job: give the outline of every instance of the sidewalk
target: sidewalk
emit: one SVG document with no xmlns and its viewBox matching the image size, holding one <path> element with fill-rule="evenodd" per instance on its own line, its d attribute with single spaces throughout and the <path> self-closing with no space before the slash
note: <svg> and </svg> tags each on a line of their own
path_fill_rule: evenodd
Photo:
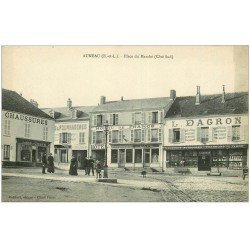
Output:
<svg viewBox="0 0 250 250">
<path fill-rule="evenodd" d="M 158 181 L 153 181 L 142 179 L 144 180 L 137 180 L 117 179 L 118 183 L 107 183 L 97 182 L 97 180 L 95 176 L 83 176 L 85 175 L 72 176 L 66 175 L 68 176 L 53 174 L 35 174 L 15 173 L 2 173 L 2 176 L 11 177 L 32 178 L 34 179 L 49 180 L 68 182 L 77 182 L 90 183 L 98 185 L 109 185 L 113 186 L 130 187 L 137 188 L 142 189 L 140 188 L 153 189 L 157 189 L 161 190 L 166 189 L 166 186 L 162 183 Z"/>
</svg>

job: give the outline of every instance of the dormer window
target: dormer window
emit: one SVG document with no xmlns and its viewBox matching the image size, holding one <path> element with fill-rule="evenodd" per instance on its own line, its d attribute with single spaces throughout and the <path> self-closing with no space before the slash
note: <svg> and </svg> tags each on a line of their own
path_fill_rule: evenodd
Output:
<svg viewBox="0 0 250 250">
<path fill-rule="evenodd" d="M 49 114 L 53 119 L 54 117 L 54 112 L 55 111 L 51 110 L 50 109 Z"/>
</svg>

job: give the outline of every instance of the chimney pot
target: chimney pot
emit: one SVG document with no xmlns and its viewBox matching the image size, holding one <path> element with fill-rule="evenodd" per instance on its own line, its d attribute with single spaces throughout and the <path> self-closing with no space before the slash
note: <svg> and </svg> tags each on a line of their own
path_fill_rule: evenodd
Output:
<svg viewBox="0 0 250 250">
<path fill-rule="evenodd" d="M 124 100 L 122 95 L 121 97 L 121 101 L 123 101 Z"/>
<path fill-rule="evenodd" d="M 101 105 L 106 103 L 106 97 L 105 96 L 101 96 L 100 99 L 100 103 Z"/>
<path fill-rule="evenodd" d="M 201 101 L 200 87 L 201 86 L 197 86 L 196 100 L 195 105 L 200 105 Z"/>
<path fill-rule="evenodd" d="M 71 109 L 72 107 L 72 100 L 69 98 L 68 97 L 67 104 L 68 109 Z"/>
<path fill-rule="evenodd" d="M 225 94 L 225 85 L 222 85 L 222 103 L 225 103 L 226 99 Z"/>
<path fill-rule="evenodd" d="M 174 90 L 170 90 L 170 100 L 174 100 L 176 97 L 176 91 Z"/>
</svg>

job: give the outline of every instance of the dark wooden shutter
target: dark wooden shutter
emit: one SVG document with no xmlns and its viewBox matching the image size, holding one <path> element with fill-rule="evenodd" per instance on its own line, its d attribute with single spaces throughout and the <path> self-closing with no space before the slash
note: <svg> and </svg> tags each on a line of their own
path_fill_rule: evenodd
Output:
<svg viewBox="0 0 250 250">
<path fill-rule="evenodd" d="M 173 143 L 173 129 L 169 129 L 169 137 L 168 140 L 169 138 L 169 143 Z"/>
<path fill-rule="evenodd" d="M 199 141 L 200 143 L 201 139 L 201 128 L 199 127 L 197 127 L 197 141 Z"/>
</svg>

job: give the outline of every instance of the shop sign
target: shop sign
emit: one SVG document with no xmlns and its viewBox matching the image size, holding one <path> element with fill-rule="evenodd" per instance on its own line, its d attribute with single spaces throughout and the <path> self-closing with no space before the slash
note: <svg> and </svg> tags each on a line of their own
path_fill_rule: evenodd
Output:
<svg viewBox="0 0 250 250">
<path fill-rule="evenodd" d="M 26 122 L 38 124 L 44 125 L 48 125 L 48 121 L 45 119 L 38 118 L 23 114 L 19 114 L 14 112 L 5 112 L 5 117 L 9 119 L 25 121 Z"/>
<path fill-rule="evenodd" d="M 104 144 L 98 145 L 96 145 L 92 144 L 91 147 L 92 150 L 100 150 L 105 149 L 105 145 Z"/>
<path fill-rule="evenodd" d="M 183 124 L 187 127 L 195 127 L 206 126 L 231 125 L 240 125 L 242 122 L 242 117 L 238 116 L 240 117 L 224 117 L 220 118 L 220 117 L 215 118 L 211 118 L 193 119 L 188 119 L 184 120 L 185 124 Z M 179 127 L 178 121 L 172 121 L 172 127 Z"/>
<path fill-rule="evenodd" d="M 198 149 L 223 149 L 240 148 L 246 148 L 249 146 L 245 144 L 235 144 L 233 145 L 210 145 L 202 146 L 204 145 L 194 146 L 187 146 L 175 147 L 171 147 L 165 146 L 164 149 L 167 150 L 183 150 L 196 149 L 200 150 Z"/>
<path fill-rule="evenodd" d="M 87 129 L 87 124 L 63 124 L 59 125 L 56 125 L 56 130 L 82 130 Z"/>
<path fill-rule="evenodd" d="M 160 128 L 163 126 L 160 124 L 148 124 L 146 125 L 131 125 L 130 128 L 133 129 L 141 129 L 156 128 Z"/>
</svg>

